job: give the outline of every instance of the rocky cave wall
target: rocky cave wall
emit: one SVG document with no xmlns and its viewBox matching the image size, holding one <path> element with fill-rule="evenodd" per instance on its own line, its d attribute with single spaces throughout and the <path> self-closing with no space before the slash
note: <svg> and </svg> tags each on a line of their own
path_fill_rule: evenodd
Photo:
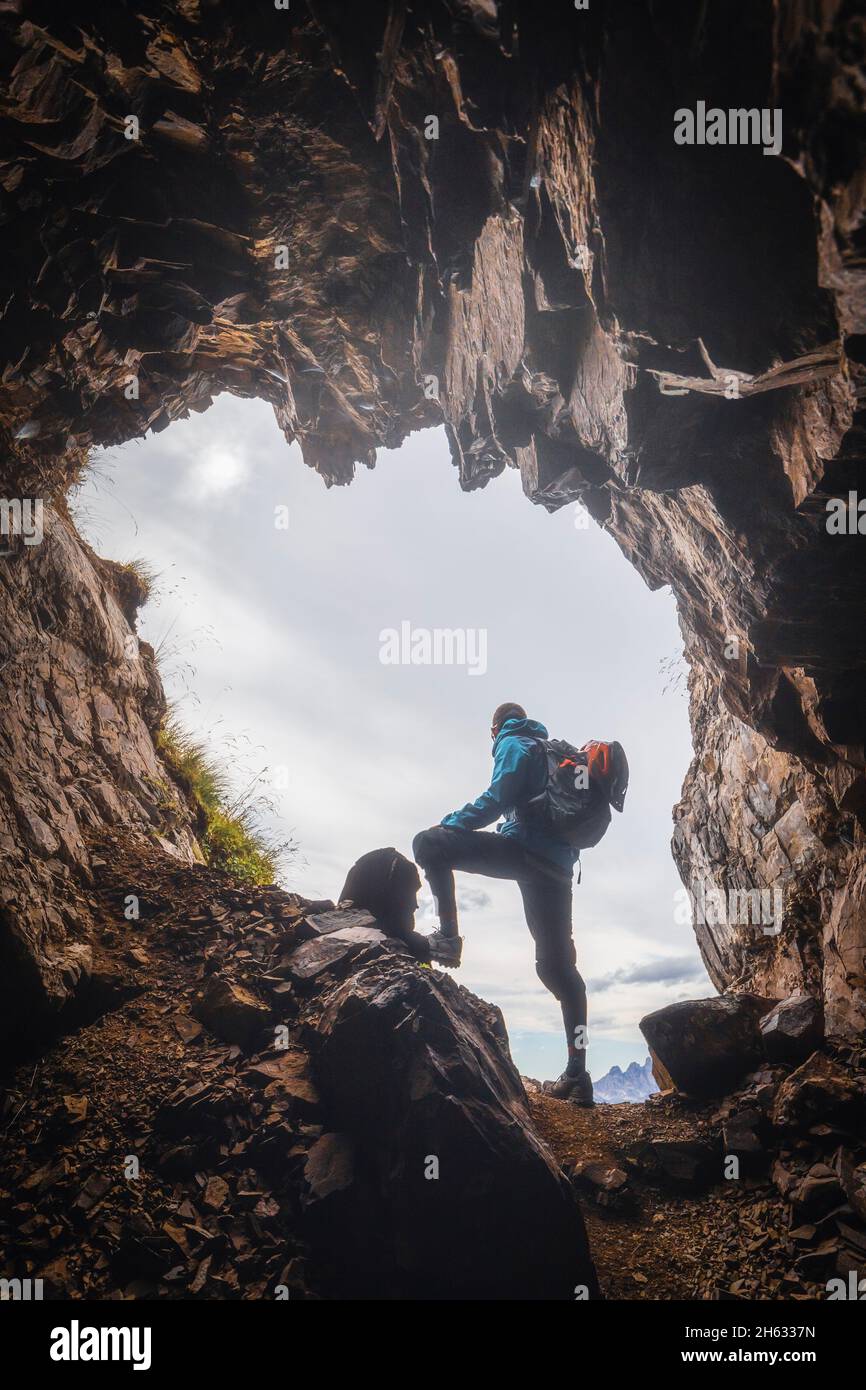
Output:
<svg viewBox="0 0 866 1390">
<path fill-rule="evenodd" d="M 45 540 L 37 547 L 9 537 L 1 575 L 3 1011 L 7 1021 L 66 998 L 87 965 L 87 923 L 76 892 L 88 879 L 86 828 L 125 816 L 184 855 L 194 854 L 194 826 L 152 749 L 163 698 L 150 652 L 131 648 L 135 596 L 128 577 L 91 556 L 71 527 L 62 501 L 88 450 L 157 431 L 225 390 L 270 401 L 285 434 L 331 485 L 417 429 L 444 421 L 461 487 L 478 488 L 506 467 L 519 467 L 527 497 L 551 510 L 580 500 L 652 587 L 672 585 L 689 658 L 695 755 L 675 817 L 674 853 L 685 884 L 784 890 L 781 932 L 715 922 L 696 929 L 714 983 L 781 996 L 800 986 L 823 998 L 830 1032 L 857 1033 L 866 1021 L 863 537 L 827 533 L 826 501 L 861 485 L 866 284 L 863 235 L 865 19 L 845 0 L 624 1 L 579 11 L 567 0 L 447 0 L 295 1 L 288 11 L 186 0 L 64 7 L 22 0 L 0 7 L 0 359 L 2 497 L 46 499 Z M 696 104 L 781 109 L 783 149 L 675 144 L 674 111 Z"/>
</svg>

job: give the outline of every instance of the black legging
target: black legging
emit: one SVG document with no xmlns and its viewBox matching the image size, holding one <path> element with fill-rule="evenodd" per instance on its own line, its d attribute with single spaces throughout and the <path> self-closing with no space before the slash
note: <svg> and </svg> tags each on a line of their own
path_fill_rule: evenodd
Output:
<svg viewBox="0 0 866 1390">
<path fill-rule="evenodd" d="M 482 831 L 437 826 L 419 833 L 413 841 L 413 856 L 424 871 L 434 897 L 443 934 L 457 935 L 457 913 L 453 869 L 516 881 L 521 892 L 527 924 L 535 943 L 535 964 L 539 979 L 560 1003 L 570 1053 L 577 1043 L 579 1054 L 585 1056 L 585 1037 L 576 1038 L 576 1029 L 586 1030 L 587 1004 L 585 984 L 576 967 L 576 955 L 572 937 L 572 874 L 528 851 L 515 837 Z"/>
</svg>

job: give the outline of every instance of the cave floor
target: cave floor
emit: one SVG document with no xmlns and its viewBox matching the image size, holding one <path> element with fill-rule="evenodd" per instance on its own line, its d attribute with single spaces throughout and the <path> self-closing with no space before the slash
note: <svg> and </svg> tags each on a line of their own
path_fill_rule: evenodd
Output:
<svg viewBox="0 0 866 1390">
<path fill-rule="evenodd" d="M 708 1190 L 683 1191 L 662 1178 L 643 1160 L 651 1144 L 694 1144 L 707 1135 L 712 1109 L 689 1106 L 676 1097 L 654 1097 L 647 1103 L 602 1104 L 586 1110 L 538 1093 L 529 1094 L 535 1124 L 566 1172 L 576 1163 L 595 1162 L 626 1174 L 627 1182 L 620 1191 L 609 1194 L 593 1184 L 582 1182 L 582 1206 L 603 1296 L 615 1300 L 687 1300 L 730 1297 L 751 1300 L 814 1299 L 820 1291 L 793 1271 L 786 1206 L 771 1183 L 751 1180 L 718 1184 Z"/>
<path fill-rule="evenodd" d="M 294 1299 L 321 1296 L 318 1274 L 297 1234 L 301 1182 L 306 1156 L 322 1129 L 303 1108 L 303 1089 L 262 1104 L 241 1048 L 218 1041 L 192 1016 L 193 999 L 204 978 L 229 960 L 242 972 L 266 946 L 270 917 L 293 909 L 231 883 L 201 866 L 192 871 L 158 851 L 138 862 L 131 878 L 129 846 L 107 845 L 93 905 L 96 979 L 103 981 L 102 1011 L 32 1056 L 5 1066 L 0 1082 L 0 1277 L 43 1277 L 47 1297 L 80 1299 L 131 1298 L 258 1298 L 284 1283 Z M 712 1111 L 666 1095 L 642 1104 L 600 1105 L 586 1111 L 547 1097 L 527 1086 L 535 1124 L 563 1168 L 592 1161 L 626 1175 L 615 1192 L 578 1178 L 591 1249 L 605 1297 L 615 1300 L 815 1298 L 819 1290 L 794 1273 L 786 1210 L 773 1184 L 752 1179 L 693 1190 L 659 1171 L 652 1146 L 699 1147 L 713 1128 Z M 131 880 L 141 897 L 141 920 L 126 922 L 123 908 Z M 197 1126 L 210 1136 L 204 1145 L 187 1137 Z"/>
</svg>

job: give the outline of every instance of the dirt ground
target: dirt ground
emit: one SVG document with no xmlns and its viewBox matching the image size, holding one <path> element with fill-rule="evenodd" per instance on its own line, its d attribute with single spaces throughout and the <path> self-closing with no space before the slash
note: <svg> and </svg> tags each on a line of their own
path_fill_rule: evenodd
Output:
<svg viewBox="0 0 866 1390">
<path fill-rule="evenodd" d="M 818 1291 L 793 1273 L 788 1243 L 786 1207 L 770 1183 L 720 1183 L 708 1192 L 683 1193 L 659 1178 L 646 1161 L 647 1147 L 654 1142 L 690 1142 L 701 1136 L 710 1120 L 708 1112 L 683 1110 L 682 1103 L 656 1098 L 644 1104 L 597 1105 L 585 1110 L 540 1094 L 531 1094 L 531 1106 L 538 1129 L 566 1171 L 575 1163 L 594 1160 L 625 1173 L 627 1181 L 608 1206 L 606 1194 L 592 1195 L 593 1187 L 584 1184 L 583 1209 L 592 1250 L 604 1296 L 617 1300 L 687 1300 L 724 1297 L 754 1299 L 813 1299 Z"/>
</svg>

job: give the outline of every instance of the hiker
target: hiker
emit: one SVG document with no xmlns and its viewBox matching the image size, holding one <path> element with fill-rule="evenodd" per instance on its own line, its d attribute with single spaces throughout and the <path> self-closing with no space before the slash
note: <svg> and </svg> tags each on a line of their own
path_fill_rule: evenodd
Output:
<svg viewBox="0 0 866 1390">
<path fill-rule="evenodd" d="M 481 798 L 446 816 L 439 825 L 419 833 L 413 841 L 413 857 L 425 872 L 435 902 L 440 928 L 427 936 L 433 961 L 455 968 L 461 964 L 462 940 L 459 934 L 453 869 L 516 881 L 522 896 L 526 921 L 535 943 L 536 972 L 542 983 L 560 1001 L 568 1048 L 567 1067 L 557 1081 L 544 1086 L 549 1093 L 582 1105 L 592 1105 L 592 1084 L 586 1068 L 586 988 L 577 968 L 572 933 L 572 875 L 580 851 L 553 834 L 550 827 L 527 810 L 527 803 L 542 791 L 547 781 L 546 727 L 528 718 L 523 707 L 512 702 L 498 706 L 492 721 L 494 767 L 491 785 Z M 485 833 L 482 828 L 505 816 L 496 833 Z"/>
</svg>

